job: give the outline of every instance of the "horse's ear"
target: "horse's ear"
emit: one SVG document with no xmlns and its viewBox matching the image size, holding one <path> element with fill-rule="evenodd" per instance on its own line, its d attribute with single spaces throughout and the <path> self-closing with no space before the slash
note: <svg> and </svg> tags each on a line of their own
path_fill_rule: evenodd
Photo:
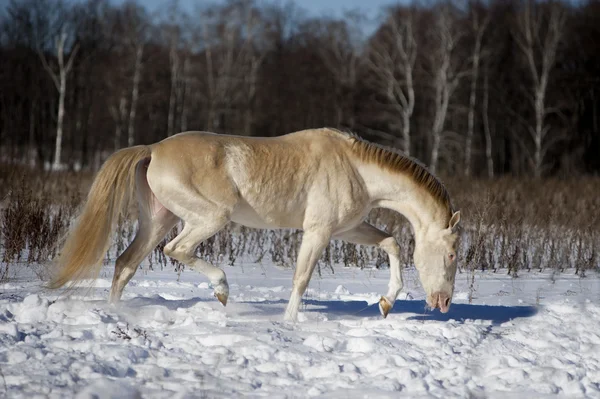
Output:
<svg viewBox="0 0 600 399">
<path fill-rule="evenodd" d="M 454 232 L 456 227 L 460 221 L 460 211 L 456 211 L 452 216 L 449 222 L 449 229 Z"/>
</svg>

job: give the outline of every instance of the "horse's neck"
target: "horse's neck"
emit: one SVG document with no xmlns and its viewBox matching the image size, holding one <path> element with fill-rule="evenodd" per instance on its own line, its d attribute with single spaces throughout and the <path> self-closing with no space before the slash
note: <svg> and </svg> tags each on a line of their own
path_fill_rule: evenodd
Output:
<svg viewBox="0 0 600 399">
<path fill-rule="evenodd" d="M 359 170 L 366 185 L 371 199 L 375 206 L 390 209 L 400 213 L 406 217 L 412 225 L 416 235 L 420 235 L 431 227 L 443 228 L 445 213 L 442 206 L 435 199 L 432 194 L 414 182 L 410 177 L 398 172 L 394 172 L 382 169 L 374 165 L 363 165 Z"/>
</svg>

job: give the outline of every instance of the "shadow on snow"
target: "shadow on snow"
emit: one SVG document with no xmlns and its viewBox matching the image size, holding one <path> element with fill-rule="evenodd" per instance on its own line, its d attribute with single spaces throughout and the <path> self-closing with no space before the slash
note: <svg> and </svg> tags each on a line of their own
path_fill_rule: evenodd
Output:
<svg viewBox="0 0 600 399">
<path fill-rule="evenodd" d="M 535 306 L 509 306 L 481 305 L 453 303 L 448 313 L 444 314 L 437 310 L 428 310 L 424 300 L 397 300 L 389 315 L 407 315 L 406 320 L 429 321 L 440 321 L 489 320 L 494 325 L 498 325 L 516 318 L 525 318 L 534 316 L 538 310 Z M 358 300 L 325 300 L 305 299 L 301 307 L 301 311 L 310 313 L 319 312 L 323 313 L 332 319 L 355 317 L 381 317 L 377 304 L 369 305 L 366 301 Z M 171 310 L 175 310 L 179 308 L 189 308 L 199 303 L 216 302 L 215 298 L 197 297 L 186 299 L 169 300 L 158 295 L 150 297 L 137 297 L 126 301 L 128 307 L 163 306 Z M 240 309 L 239 316 L 252 315 L 272 316 L 283 315 L 287 302 L 284 298 L 278 300 L 252 301 L 229 302 L 228 307 L 234 309 L 238 306 L 244 306 L 251 305 L 252 309 Z"/>
<path fill-rule="evenodd" d="M 217 302 L 216 298 L 208 297 L 197 297 L 182 299 L 168 299 L 158 294 L 146 297 L 136 297 L 123 301 L 127 307 L 131 308 L 151 306 L 162 306 L 172 311 L 182 308 L 185 309 L 190 308 L 200 303 L 212 303 Z"/>
<path fill-rule="evenodd" d="M 532 317 L 537 313 L 538 309 L 532 306 L 507 306 L 481 305 L 453 303 L 448 313 L 444 314 L 437 310 L 429 310 L 424 300 L 397 300 L 389 315 L 400 314 L 413 314 L 406 318 L 407 320 L 432 321 L 445 321 L 454 320 L 458 321 L 471 320 L 490 320 L 495 326 L 516 318 Z M 306 300 L 307 307 L 303 311 L 310 312 L 322 312 L 329 315 L 344 316 L 380 316 L 379 308 L 377 303 L 369 306 L 366 301 L 332 301 Z"/>
</svg>

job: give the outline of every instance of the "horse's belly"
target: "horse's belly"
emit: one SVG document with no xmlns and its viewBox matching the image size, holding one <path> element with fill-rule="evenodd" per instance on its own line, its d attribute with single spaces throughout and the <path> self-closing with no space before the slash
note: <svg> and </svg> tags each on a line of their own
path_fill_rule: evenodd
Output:
<svg viewBox="0 0 600 399">
<path fill-rule="evenodd" d="M 234 222 L 248 227 L 262 229 L 298 228 L 302 228 L 302 221 L 300 215 L 296 215 L 278 210 L 271 209 L 267 211 L 265 210 L 258 211 L 246 203 L 238 205 L 231 216 L 231 220 Z"/>
</svg>

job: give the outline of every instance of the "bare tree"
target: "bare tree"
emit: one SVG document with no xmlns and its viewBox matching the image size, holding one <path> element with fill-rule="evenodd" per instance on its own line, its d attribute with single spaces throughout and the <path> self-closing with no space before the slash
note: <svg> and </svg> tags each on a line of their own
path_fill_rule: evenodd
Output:
<svg viewBox="0 0 600 399">
<path fill-rule="evenodd" d="M 318 30 L 320 42 L 317 42 L 319 54 L 325 66 L 334 77 L 337 83 L 336 121 L 337 126 L 347 125 L 352 130 L 355 123 L 352 110 L 345 111 L 345 103 L 350 102 L 350 109 L 354 103 L 349 98 L 356 87 L 358 74 L 362 61 L 362 55 L 363 35 L 359 27 L 363 18 L 357 12 L 348 12 L 345 20 L 336 20 L 316 21 L 310 25 Z"/>
<path fill-rule="evenodd" d="M 144 47 L 144 43 L 137 43 L 135 47 L 135 58 L 133 80 L 132 84 L 131 101 L 130 112 L 128 122 L 128 146 L 133 146 L 135 141 L 135 121 L 137 106 L 139 95 L 139 86 L 141 77 L 142 61 Z"/>
<path fill-rule="evenodd" d="M 382 93 L 387 102 L 385 107 L 391 111 L 390 125 L 394 131 L 398 125 L 395 121 L 400 121 L 400 126 L 403 151 L 409 156 L 411 152 L 411 118 L 413 114 L 415 103 L 414 72 L 417 55 L 417 43 L 414 31 L 414 10 L 390 9 L 382 36 L 370 47 L 367 59 L 367 63 L 373 77 L 374 88 Z"/>
<path fill-rule="evenodd" d="M 134 62 L 132 82 L 130 106 L 127 133 L 127 140 L 128 146 L 133 146 L 135 142 L 135 124 L 139 95 L 139 88 L 143 65 L 143 57 L 146 38 L 146 34 L 148 27 L 148 23 L 145 11 L 134 3 L 126 5 L 126 10 L 128 17 L 126 21 L 127 31 L 126 36 L 127 46 L 132 49 L 134 56 Z"/>
<path fill-rule="evenodd" d="M 126 94 L 122 93 L 127 83 L 120 81 L 116 85 L 113 81 L 122 79 L 131 75 L 131 90 L 128 101 L 129 107 L 126 130 L 127 136 L 127 145 L 132 146 L 135 142 L 135 126 L 139 95 L 139 87 L 142 75 L 144 51 L 149 22 L 145 10 L 135 3 L 127 2 L 120 8 L 111 10 L 111 14 L 104 18 L 103 26 L 105 34 L 112 40 L 112 53 L 120 53 L 114 62 L 113 72 L 107 77 L 107 82 L 119 92 L 119 112 L 113 105 L 110 111 L 118 126 L 117 120 L 124 124 L 125 118 L 120 116 L 116 119 L 114 115 L 122 114 L 121 105 L 128 102 L 122 98 Z M 116 126 L 116 131 L 125 130 L 125 126 L 121 127 Z M 114 69 L 120 72 L 115 76 Z"/>
<path fill-rule="evenodd" d="M 271 44 L 267 41 L 260 13 L 254 7 L 250 7 L 246 3 L 245 18 L 245 22 L 246 38 L 242 50 L 243 58 L 242 77 L 242 84 L 244 88 L 245 96 L 244 106 L 245 110 L 244 115 L 244 124 L 243 133 L 248 136 L 252 134 L 252 128 L 254 121 L 254 105 L 257 92 L 258 78 L 259 71 L 267 54 L 267 47 Z M 263 43 L 263 49 L 258 43 Z"/>
<path fill-rule="evenodd" d="M 190 57 L 186 55 L 183 67 L 180 92 L 181 100 L 181 131 L 188 131 L 188 117 L 190 105 L 191 84 L 191 64 Z"/>
<path fill-rule="evenodd" d="M 178 118 L 181 123 L 181 118 L 182 106 L 177 101 L 181 99 L 182 71 L 182 58 L 188 50 L 189 15 L 181 8 L 179 0 L 172 0 L 163 3 L 161 10 L 165 18 L 159 18 L 160 27 L 159 31 L 162 38 L 162 46 L 168 51 L 169 67 L 169 88 L 167 114 L 167 136 L 175 135 L 177 128 L 176 123 Z"/>
<path fill-rule="evenodd" d="M 191 70 L 191 55 L 189 49 L 182 50 L 180 55 L 183 59 L 183 64 L 181 67 L 177 80 L 175 100 L 176 104 L 176 114 L 179 118 L 179 131 L 188 131 L 188 123 L 189 111 L 192 101 L 191 94 L 193 90 L 192 87 L 193 82 Z"/>
<path fill-rule="evenodd" d="M 205 102 L 207 103 L 207 128 L 212 129 L 220 129 L 226 112 L 230 112 L 234 103 L 246 109 L 244 128 L 244 133 L 249 135 L 253 117 L 251 106 L 256 93 L 257 79 L 258 72 L 264 58 L 264 53 L 258 52 L 258 42 L 262 41 L 259 35 L 259 19 L 250 2 L 246 1 L 232 2 L 215 12 L 206 12 L 202 14 L 202 22 L 201 35 L 204 48 L 206 88 Z"/>
<path fill-rule="evenodd" d="M 248 56 L 248 73 L 245 74 L 245 80 L 246 100 L 244 120 L 244 128 L 243 130 L 244 134 L 248 136 L 252 134 L 252 128 L 254 120 L 254 110 L 253 108 L 257 91 L 258 79 L 258 73 L 267 52 L 260 53 L 256 51 L 251 51 Z"/>
<path fill-rule="evenodd" d="M 126 117 L 127 100 L 124 91 L 120 93 L 118 103 L 118 108 L 113 102 L 109 106 L 109 111 L 115 123 L 114 146 L 115 151 L 121 148 L 122 144 L 122 136 L 123 128 L 125 123 Z"/>
<path fill-rule="evenodd" d="M 544 156 L 553 143 L 548 136 L 551 126 L 546 123 L 546 116 L 558 109 L 547 106 L 546 97 L 550 75 L 555 64 L 558 47 L 564 33 L 566 18 L 566 12 L 561 3 L 549 2 L 536 5 L 533 1 L 527 0 L 518 13 L 513 31 L 514 38 L 524 57 L 532 83 L 531 92 L 527 96 L 530 101 L 534 111 L 535 119 L 533 124 L 527 124 L 527 130 L 534 144 L 534 148 L 532 164 L 534 176 L 538 178 L 542 176 Z"/>
<path fill-rule="evenodd" d="M 430 170 L 435 173 L 438 164 L 443 135 L 450 101 L 461 79 L 467 73 L 463 68 L 463 63 L 456 54 L 457 45 L 464 35 L 464 31 L 459 24 L 450 3 L 446 3 L 435 9 L 435 27 L 432 31 L 432 49 L 425 51 L 429 63 L 429 71 L 433 78 L 434 100 L 434 113 L 431 134 Z"/>
<path fill-rule="evenodd" d="M 56 38 L 55 42 L 56 48 L 56 53 L 58 65 L 58 73 L 50 66 L 43 51 L 39 48 L 38 53 L 44 67 L 51 77 L 59 94 L 59 101 L 57 115 L 57 122 L 55 148 L 52 169 L 58 171 L 61 167 L 61 156 L 63 133 L 63 124 L 65 113 L 65 103 L 67 78 L 72 68 L 78 49 L 78 43 L 73 46 L 68 58 L 65 63 L 65 44 L 69 35 L 63 30 Z"/>
<path fill-rule="evenodd" d="M 51 3 L 46 0 L 10 0 L 0 15 L 0 34 L 2 49 L 8 48 L 47 49 L 48 40 L 52 41 L 55 37 L 57 32 L 56 21 L 64 11 L 64 4 L 58 1 Z M 23 59 L 18 59 L 18 69 L 12 72 L 0 71 L 0 85 L 5 86 L 0 89 L 0 97 L 5 96 L 0 102 L 2 110 L 2 124 L 6 127 L 16 118 L 20 118 L 16 108 L 24 109 L 24 103 L 15 100 L 25 93 L 30 104 L 27 117 L 22 119 L 28 122 L 28 147 L 29 162 L 35 166 L 38 156 L 40 161 L 44 159 L 45 148 L 41 148 L 41 138 L 47 136 L 45 132 L 51 130 L 44 126 L 40 126 L 40 115 L 47 113 L 47 108 L 41 104 L 47 103 L 45 85 L 40 83 L 47 78 L 34 75 L 29 75 L 31 66 L 23 65 Z M 12 141 L 7 135 L 2 141 L 2 134 L 12 130 L 5 128 L 0 134 L 0 139 L 3 153 L 6 149 L 7 142 Z M 16 97 L 5 85 L 14 82 L 20 94 Z M 0 56 L 2 60 L 0 65 L 5 66 L 10 65 L 10 58 L 6 53 Z M 29 76 L 26 80 L 22 80 L 24 75 Z M 38 71 L 37 67 L 33 65 L 33 70 Z M 43 74 L 48 73 L 43 69 Z"/>
<path fill-rule="evenodd" d="M 484 131 L 486 162 L 488 178 L 494 178 L 494 167 L 492 151 L 492 133 L 489 118 L 489 65 L 486 63 L 484 70 L 483 97 L 482 102 L 482 115 Z"/>
<path fill-rule="evenodd" d="M 482 54 L 482 43 L 483 37 L 489 23 L 489 14 L 482 17 L 478 9 L 472 9 L 471 20 L 472 33 L 474 36 L 474 42 L 471 63 L 471 82 L 469 99 L 468 118 L 468 124 L 465 145 L 465 175 L 470 177 L 472 162 L 472 146 L 474 131 L 475 113 L 475 109 L 477 94 L 477 85 L 479 77 L 479 71 Z"/>
<path fill-rule="evenodd" d="M 233 58 L 232 54 L 233 50 L 233 33 L 228 25 L 224 30 L 224 53 L 222 56 L 222 67 L 213 65 L 219 61 L 215 59 L 214 53 L 217 46 L 211 43 L 211 38 L 208 21 L 204 21 L 202 30 L 204 42 L 206 43 L 205 55 L 206 69 L 208 110 L 207 121 L 207 128 L 210 129 L 219 124 L 216 120 L 219 104 L 225 99 L 229 83 L 231 63 Z"/>
<path fill-rule="evenodd" d="M 176 105 L 176 100 L 180 66 L 179 51 L 179 44 L 180 36 L 178 27 L 174 26 L 171 26 L 169 35 L 170 43 L 169 51 L 170 71 L 170 77 L 171 87 L 169 97 L 169 104 L 167 121 L 167 135 L 170 136 L 174 134 L 174 128 Z"/>
</svg>

